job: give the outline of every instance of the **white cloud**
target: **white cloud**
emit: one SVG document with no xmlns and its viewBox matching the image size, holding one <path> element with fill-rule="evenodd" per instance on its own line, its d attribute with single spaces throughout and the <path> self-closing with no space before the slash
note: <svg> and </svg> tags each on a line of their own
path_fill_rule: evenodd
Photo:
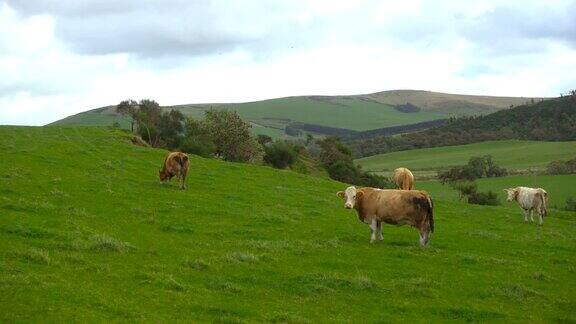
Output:
<svg viewBox="0 0 576 324">
<path fill-rule="evenodd" d="M 76 1 L 18 2 L 0 1 L 0 124 L 44 124 L 84 110 L 116 103 L 127 98 L 152 98 L 166 105 L 200 102 L 236 102 L 306 94 L 357 94 L 393 89 L 415 89 L 474 94 L 522 96 L 554 96 L 576 86 L 576 54 L 574 22 L 565 18 L 576 11 L 575 1 L 554 1 L 544 7 L 537 1 L 513 2 L 487 1 L 470 3 L 457 1 L 367 1 L 256 2 L 252 1 L 216 2 L 209 6 L 187 6 L 188 1 L 170 0 L 161 8 L 153 1 L 130 2 L 105 2 L 85 1 L 81 7 Z M 550 20 L 558 23 L 554 26 L 542 23 Z"/>
</svg>

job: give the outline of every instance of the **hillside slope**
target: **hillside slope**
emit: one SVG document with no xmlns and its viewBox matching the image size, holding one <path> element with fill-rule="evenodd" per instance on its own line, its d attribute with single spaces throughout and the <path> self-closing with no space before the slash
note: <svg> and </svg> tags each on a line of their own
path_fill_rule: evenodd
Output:
<svg viewBox="0 0 576 324">
<path fill-rule="evenodd" d="M 507 140 L 511 139 L 549 141 L 576 141 L 576 96 L 566 96 L 564 97 L 551 99 L 533 104 L 516 107 L 500 111 L 487 115 L 454 119 L 441 126 L 419 132 L 393 137 L 379 136 L 364 140 L 353 140 L 348 142 L 358 157 L 370 156 L 382 153 L 420 148 L 467 144 L 492 140 Z"/>
<path fill-rule="evenodd" d="M 406 125 L 456 116 L 465 116 L 491 113 L 511 106 L 529 102 L 531 98 L 478 96 L 449 94 L 414 90 L 392 90 L 372 94 L 341 96 L 298 96 L 243 103 L 188 104 L 164 107 L 168 109 L 177 109 L 190 116 L 202 118 L 204 110 L 212 108 L 236 110 L 245 119 L 259 126 L 255 131 L 259 133 L 270 133 L 280 136 L 287 125 L 302 123 L 314 126 L 338 128 L 353 131 L 363 131 L 402 125 Z M 113 105 L 77 114 L 52 123 L 56 125 L 96 125 L 109 126 L 115 121 L 119 121 Z M 416 105 L 420 111 L 404 112 L 394 106 L 409 103 Z"/>
<path fill-rule="evenodd" d="M 355 162 L 368 171 L 391 171 L 400 166 L 407 167 L 413 171 L 422 170 L 444 170 L 453 166 L 466 164 L 469 158 L 475 156 L 491 155 L 498 165 L 512 170 L 525 169 L 544 169 L 548 163 L 557 160 L 567 160 L 576 156 L 576 141 L 568 142 L 549 142 L 509 140 L 505 141 L 492 141 L 463 145 L 411 150 L 381 154 L 359 159 Z"/>
<path fill-rule="evenodd" d="M 131 145 L 126 133 L 103 128 L 83 127 L 0 127 L 0 161 L 0 184 L 0 322 L 92 322 L 115 321 L 278 322 L 473 321 L 542 322 L 575 320 L 576 293 L 573 289 L 576 221 L 573 214 L 551 211 L 544 227 L 522 224 L 517 207 L 476 207 L 435 199 L 436 231 L 427 250 L 417 247 L 417 233 L 412 228 L 384 226 L 384 242 L 370 245 L 368 231 L 334 194 L 345 186 L 341 183 L 268 168 L 192 157 L 187 191 L 177 190 L 174 184 L 161 186 L 156 176 L 165 152 Z"/>
</svg>

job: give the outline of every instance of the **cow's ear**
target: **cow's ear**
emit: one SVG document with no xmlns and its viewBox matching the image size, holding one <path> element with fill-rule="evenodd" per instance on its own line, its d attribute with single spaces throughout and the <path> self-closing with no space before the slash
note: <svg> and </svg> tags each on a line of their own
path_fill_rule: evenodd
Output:
<svg viewBox="0 0 576 324">
<path fill-rule="evenodd" d="M 357 191 L 356 195 L 356 199 L 358 199 L 362 197 L 364 193 L 363 191 Z"/>
<path fill-rule="evenodd" d="M 340 191 L 336 193 L 337 196 L 343 199 L 345 197 L 345 193 L 342 191 Z"/>
</svg>

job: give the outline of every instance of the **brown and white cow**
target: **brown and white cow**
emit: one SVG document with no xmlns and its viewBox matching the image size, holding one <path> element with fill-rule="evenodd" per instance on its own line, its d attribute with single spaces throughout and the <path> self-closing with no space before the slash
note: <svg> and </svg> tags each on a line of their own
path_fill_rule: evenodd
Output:
<svg viewBox="0 0 576 324">
<path fill-rule="evenodd" d="M 507 202 L 516 201 L 524 212 L 524 221 L 528 223 L 528 215 L 530 215 L 531 222 L 533 222 L 533 211 L 537 212 L 539 216 L 539 224 L 543 226 L 543 219 L 546 215 L 547 212 L 546 207 L 547 193 L 543 188 L 518 187 L 514 188 L 503 189 L 507 196 Z"/>
<path fill-rule="evenodd" d="M 398 168 L 394 170 L 394 181 L 397 187 L 397 189 L 407 190 L 411 190 L 413 189 L 414 181 L 414 177 L 412 173 L 409 169 L 405 168 L 401 167 L 403 168 Z"/>
<path fill-rule="evenodd" d="M 160 181 L 163 183 L 170 180 L 175 176 L 180 180 L 180 189 L 186 189 L 186 185 L 185 183 L 186 177 L 189 167 L 189 159 L 187 154 L 180 152 L 172 152 L 168 154 L 165 160 L 162 168 L 159 172 Z"/>
<path fill-rule="evenodd" d="M 353 186 L 349 186 L 345 191 L 338 191 L 337 196 L 345 200 L 345 209 L 356 209 L 360 221 L 370 225 L 371 233 L 371 242 L 378 240 L 382 240 L 382 222 L 398 226 L 407 224 L 417 228 L 420 235 L 420 245 L 425 246 L 428 244 L 430 233 L 434 231 L 433 208 L 433 204 L 430 196 L 425 191 L 411 190 L 387 190 L 364 187 L 358 189 Z"/>
</svg>

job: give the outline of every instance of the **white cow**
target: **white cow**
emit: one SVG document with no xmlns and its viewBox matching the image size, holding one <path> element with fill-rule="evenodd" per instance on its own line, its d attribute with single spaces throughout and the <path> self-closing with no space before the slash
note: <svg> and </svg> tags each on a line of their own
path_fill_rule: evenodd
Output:
<svg viewBox="0 0 576 324">
<path fill-rule="evenodd" d="M 525 223 L 528 221 L 528 215 L 530 215 L 530 221 L 534 221 L 532 212 L 535 211 L 539 214 L 539 222 L 542 226 L 544 216 L 546 216 L 546 209 L 547 193 L 543 188 L 518 187 L 514 188 L 503 189 L 507 194 L 507 202 L 516 201 L 523 211 Z"/>
</svg>

